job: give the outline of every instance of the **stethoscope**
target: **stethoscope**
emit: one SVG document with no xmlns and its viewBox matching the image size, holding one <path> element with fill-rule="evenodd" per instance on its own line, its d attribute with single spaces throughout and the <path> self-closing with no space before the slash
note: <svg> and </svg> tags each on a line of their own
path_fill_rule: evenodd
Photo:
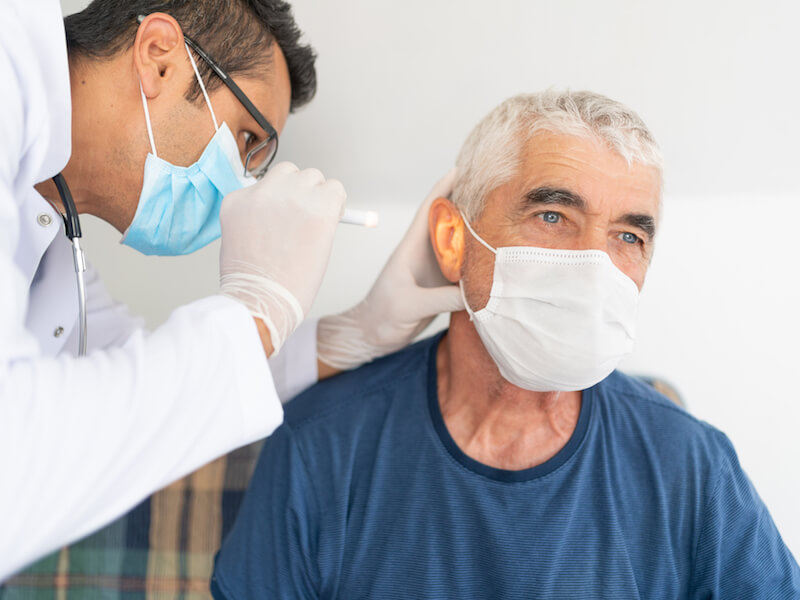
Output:
<svg viewBox="0 0 800 600">
<path fill-rule="evenodd" d="M 84 356 L 86 352 L 87 337 L 86 298 L 84 274 L 86 266 L 83 250 L 80 245 L 81 231 L 79 216 L 69 189 L 63 175 L 60 173 L 52 178 L 56 186 L 66 213 L 63 217 L 66 235 L 72 245 L 78 292 L 79 316 L 79 356 Z"/>
</svg>

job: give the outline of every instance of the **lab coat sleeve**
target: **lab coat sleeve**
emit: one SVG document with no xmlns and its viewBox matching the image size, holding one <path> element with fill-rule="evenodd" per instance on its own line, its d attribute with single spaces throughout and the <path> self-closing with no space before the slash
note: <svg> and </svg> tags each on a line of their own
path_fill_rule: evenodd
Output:
<svg viewBox="0 0 800 600">
<path fill-rule="evenodd" d="M 277 355 L 269 359 L 270 369 L 273 375 L 277 392 L 284 404 L 318 381 L 317 341 L 317 319 L 309 319 L 302 323 L 298 328 L 288 339 Z"/>
<path fill-rule="evenodd" d="M 254 321 L 245 308 L 232 300 L 217 295 L 177 309 L 163 326 L 147 336 L 140 329 L 119 348 L 93 352 L 81 360 L 70 356 L 14 360 L 7 364 L 0 385 L 0 538 L 0 581 L 43 554 L 84 536 L 123 514 L 152 492 L 234 448 L 270 434 L 282 422 L 282 411 Z"/>
<path fill-rule="evenodd" d="M 89 335 L 87 341 L 89 353 L 95 349 L 106 349 L 123 345 L 136 332 L 141 331 L 144 327 L 144 320 L 140 317 L 131 314 L 128 306 L 113 299 L 105 287 L 96 269 L 89 265 L 85 275 L 87 299 L 87 318 Z M 269 359 L 269 365 L 277 393 L 283 403 L 287 402 L 310 386 L 317 382 L 318 374 L 316 339 L 317 319 L 311 319 L 304 322 L 288 339 L 278 354 Z M 74 327 L 65 345 L 66 350 L 77 356 L 79 340 L 79 327 Z"/>
</svg>

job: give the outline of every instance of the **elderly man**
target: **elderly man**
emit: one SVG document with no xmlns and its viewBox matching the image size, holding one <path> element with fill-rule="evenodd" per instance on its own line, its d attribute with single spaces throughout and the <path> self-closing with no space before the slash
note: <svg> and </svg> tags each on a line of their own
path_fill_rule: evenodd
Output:
<svg viewBox="0 0 800 600">
<path fill-rule="evenodd" d="M 360 369 L 317 385 L 289 405 L 284 426 L 267 442 L 237 523 L 218 556 L 212 588 L 217 598 L 728 598 L 800 597 L 800 570 L 740 465 L 729 440 L 710 425 L 698 421 L 648 387 L 614 370 L 633 345 L 636 302 L 652 256 L 662 185 L 660 152 L 644 123 L 625 106 L 594 93 L 547 93 L 511 98 L 491 112 L 470 135 L 458 159 L 459 174 L 451 199 L 435 200 L 429 214 L 432 245 L 444 277 L 460 284 L 468 310 L 452 314 L 449 330 Z"/>
</svg>

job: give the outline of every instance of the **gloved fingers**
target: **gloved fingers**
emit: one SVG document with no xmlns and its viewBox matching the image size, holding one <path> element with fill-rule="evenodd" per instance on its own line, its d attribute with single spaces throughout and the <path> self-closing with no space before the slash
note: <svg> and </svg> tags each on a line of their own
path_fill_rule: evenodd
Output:
<svg viewBox="0 0 800 600">
<path fill-rule="evenodd" d="M 450 286 L 451 284 L 444 276 L 433 252 L 432 251 L 419 260 L 420 262 L 412 266 L 411 276 L 418 287 L 425 289 Z"/>
<path fill-rule="evenodd" d="M 341 217 L 343 212 L 347 197 L 347 193 L 343 185 L 339 180 L 333 179 L 328 179 L 322 186 L 325 190 L 326 195 L 334 199 L 338 205 L 338 210 L 335 211 L 338 217 Z"/>
<path fill-rule="evenodd" d="M 413 231 L 418 234 L 421 232 L 427 236 L 428 213 L 431 205 L 436 198 L 443 197 L 449 197 L 458 170 L 454 167 L 441 179 L 432 188 L 419 208 L 409 230 L 409 235 Z"/>
<path fill-rule="evenodd" d="M 403 252 L 396 250 L 384 269 L 387 276 L 391 274 L 391 281 L 387 282 L 393 286 L 410 286 L 414 288 L 434 288 L 451 284 L 443 275 L 435 254 L 429 244 L 416 249 Z M 376 284 L 380 283 L 384 275 L 383 271 Z"/>
<path fill-rule="evenodd" d="M 460 311 L 465 309 L 463 297 L 458 286 L 454 284 L 433 288 L 423 288 L 418 291 L 419 297 L 419 304 L 421 312 L 420 318 L 435 316 L 442 313 L 447 313 Z"/>
<path fill-rule="evenodd" d="M 268 170 L 265 176 L 261 179 L 261 183 L 270 180 L 270 181 L 284 176 L 300 172 L 300 169 L 295 164 L 285 161 L 273 166 Z"/>
<path fill-rule="evenodd" d="M 457 173 L 456 167 L 453 167 L 446 175 L 435 184 L 427 196 L 424 204 L 430 205 L 433 200 L 439 197 L 449 198 L 454 184 Z"/>
<path fill-rule="evenodd" d="M 305 208 L 313 213 L 329 219 L 335 219 L 337 222 L 343 212 L 347 196 L 345 189 L 342 183 L 334 179 L 330 179 L 312 189 L 308 196 Z"/>
<path fill-rule="evenodd" d="M 416 235 L 423 234 L 427 237 L 428 233 L 428 214 L 433 201 L 441 197 L 449 198 L 452 191 L 452 187 L 458 170 L 454 167 L 441 179 L 432 188 L 419 208 L 409 230 L 409 235 L 413 230 Z"/>
<path fill-rule="evenodd" d="M 449 196 L 457 173 L 456 168 L 453 168 L 440 180 L 434 186 L 418 209 L 412 222 L 403 239 L 398 246 L 397 252 L 410 254 L 410 260 L 421 260 L 422 253 L 427 251 L 430 245 L 429 236 L 429 214 L 430 206 L 436 198 Z"/>
<path fill-rule="evenodd" d="M 325 177 L 320 170 L 313 168 L 307 168 L 299 172 L 297 176 L 301 183 L 310 187 L 325 184 Z"/>
</svg>

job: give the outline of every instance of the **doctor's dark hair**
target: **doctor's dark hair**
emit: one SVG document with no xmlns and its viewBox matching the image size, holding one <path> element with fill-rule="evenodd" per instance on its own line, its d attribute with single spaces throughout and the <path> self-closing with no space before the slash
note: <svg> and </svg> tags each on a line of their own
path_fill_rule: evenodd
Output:
<svg viewBox="0 0 800 600">
<path fill-rule="evenodd" d="M 316 92 L 315 52 L 310 46 L 301 43 L 301 33 L 294 19 L 290 5 L 282 0 L 94 0 L 84 10 L 64 18 L 68 51 L 71 58 L 103 59 L 112 57 L 132 46 L 138 26 L 138 16 L 161 12 L 171 15 L 181 26 L 185 34 L 194 40 L 233 78 L 236 74 L 263 75 L 269 73 L 272 63 L 274 43 L 278 44 L 286 59 L 291 83 L 291 111 L 311 101 Z M 202 59 L 196 61 L 207 90 L 212 91 L 223 84 Z M 201 98 L 201 89 L 195 80 L 186 94 L 187 99 L 194 102 Z"/>
</svg>

